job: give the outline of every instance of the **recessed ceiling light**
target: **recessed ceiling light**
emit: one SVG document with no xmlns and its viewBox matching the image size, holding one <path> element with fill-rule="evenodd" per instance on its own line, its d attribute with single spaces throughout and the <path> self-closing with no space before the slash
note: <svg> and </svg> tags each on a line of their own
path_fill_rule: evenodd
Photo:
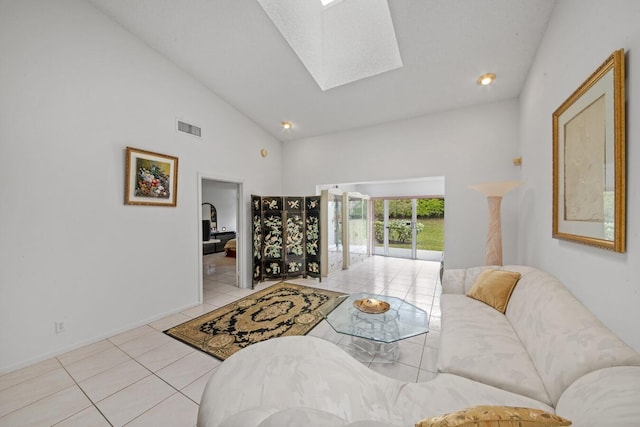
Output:
<svg viewBox="0 0 640 427">
<path fill-rule="evenodd" d="M 338 0 L 320 0 L 323 6 L 326 6 L 337 1 Z"/>
<path fill-rule="evenodd" d="M 486 73 L 477 78 L 477 83 L 481 85 L 485 85 L 485 86 L 490 84 L 495 80 L 496 76 L 494 73 Z"/>
<path fill-rule="evenodd" d="M 281 124 L 283 128 L 283 129 L 287 130 L 292 128 L 292 126 L 291 122 L 285 121 L 284 120 Z"/>
</svg>

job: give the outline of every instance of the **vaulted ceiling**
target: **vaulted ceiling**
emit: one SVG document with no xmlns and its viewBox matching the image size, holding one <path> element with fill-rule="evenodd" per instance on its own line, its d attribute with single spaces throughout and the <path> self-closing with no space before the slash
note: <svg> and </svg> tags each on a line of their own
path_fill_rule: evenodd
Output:
<svg viewBox="0 0 640 427">
<path fill-rule="evenodd" d="M 378 74 L 323 90 L 261 5 L 266 2 L 279 3 L 284 8 L 291 2 L 321 2 L 314 0 L 87 0 L 136 36 L 180 67 L 279 140 L 283 141 L 299 139 L 517 97 L 525 80 L 555 4 L 555 0 L 388 0 L 388 11 L 394 28 L 402 66 Z M 493 85 L 481 86 L 475 80 L 487 71 L 498 75 Z M 344 40 L 345 55 L 351 55 L 354 43 Z M 282 121 L 292 122 L 292 128 L 284 131 L 281 126 Z M 379 24 L 358 21 L 353 22 L 354 27 Z M 342 0 L 342 3 L 359 2 L 365 8 L 367 0 Z M 342 5 L 336 3 L 334 13 Z"/>
</svg>

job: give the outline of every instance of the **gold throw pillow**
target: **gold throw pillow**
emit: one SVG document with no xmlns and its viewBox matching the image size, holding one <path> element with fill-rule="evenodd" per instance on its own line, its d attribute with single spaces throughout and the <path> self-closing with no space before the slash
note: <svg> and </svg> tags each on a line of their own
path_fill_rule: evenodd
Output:
<svg viewBox="0 0 640 427">
<path fill-rule="evenodd" d="M 546 427 L 559 426 L 571 426 L 571 421 L 557 415 L 537 409 L 517 407 L 499 406 L 490 406 L 482 405 L 467 408 L 458 412 L 429 418 L 422 420 L 415 424 L 415 427 L 527 427 L 542 426 Z"/>
<path fill-rule="evenodd" d="M 506 310 L 509 299 L 521 275 L 520 273 L 510 271 L 491 269 L 486 269 L 480 273 L 475 283 L 466 295 L 477 300 L 484 302 L 504 314 Z"/>
</svg>

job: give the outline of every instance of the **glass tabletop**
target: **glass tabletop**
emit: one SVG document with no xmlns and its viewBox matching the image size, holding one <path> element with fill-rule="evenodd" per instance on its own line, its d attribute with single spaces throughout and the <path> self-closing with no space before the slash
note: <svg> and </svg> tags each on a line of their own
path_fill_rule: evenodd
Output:
<svg viewBox="0 0 640 427">
<path fill-rule="evenodd" d="M 399 298 L 365 293 L 357 293 L 343 297 L 338 306 L 325 317 L 327 321 L 336 332 L 370 340 L 388 343 L 418 335 L 428 332 L 428 313 L 421 309 Z M 379 310 L 387 310 L 379 313 L 371 313 Z"/>
</svg>

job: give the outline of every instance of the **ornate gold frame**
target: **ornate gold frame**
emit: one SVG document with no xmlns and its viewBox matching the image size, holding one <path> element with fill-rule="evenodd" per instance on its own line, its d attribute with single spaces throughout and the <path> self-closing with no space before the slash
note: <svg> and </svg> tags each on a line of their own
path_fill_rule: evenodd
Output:
<svg viewBox="0 0 640 427">
<path fill-rule="evenodd" d="M 175 207 L 177 204 L 177 192 L 178 158 L 171 156 L 130 147 L 126 147 L 125 204 L 132 205 L 146 205 Z M 151 164 L 150 169 L 159 170 L 158 176 L 148 178 L 161 178 L 148 187 L 154 189 L 146 194 L 141 190 L 148 188 L 144 185 L 139 183 L 142 181 L 138 173 L 141 165 L 147 166 Z M 160 184 L 162 187 L 162 191 L 157 191 Z"/>
<path fill-rule="evenodd" d="M 625 86 L 624 49 L 615 51 L 553 114 L 553 237 L 607 249 L 618 252 L 625 252 L 626 167 L 625 150 Z"/>
</svg>

